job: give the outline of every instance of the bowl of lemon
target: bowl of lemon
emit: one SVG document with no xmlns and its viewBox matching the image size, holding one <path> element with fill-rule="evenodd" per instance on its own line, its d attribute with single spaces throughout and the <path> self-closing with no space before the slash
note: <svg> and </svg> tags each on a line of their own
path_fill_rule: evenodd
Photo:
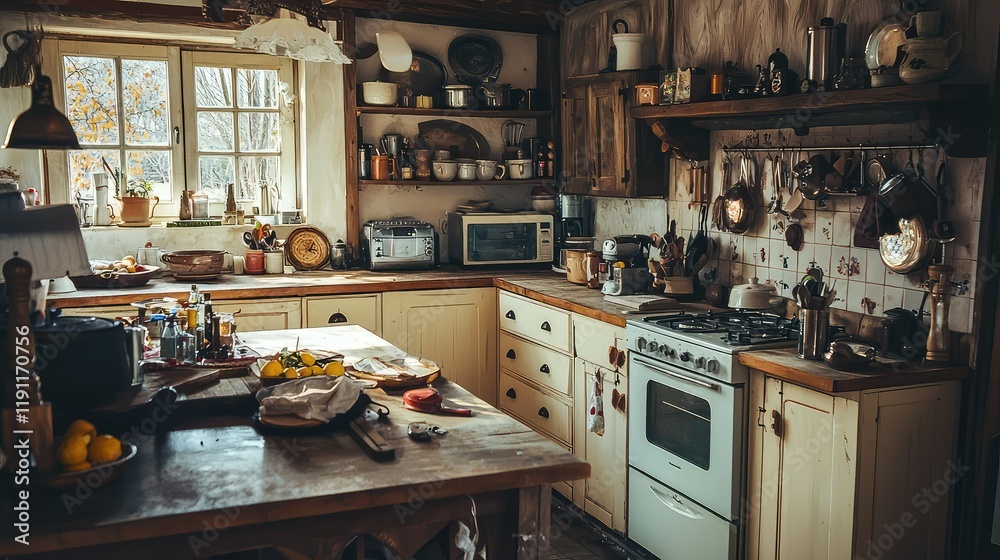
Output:
<svg viewBox="0 0 1000 560">
<path fill-rule="evenodd" d="M 96 489 L 118 479 L 124 471 L 126 464 L 137 455 L 137 448 L 134 444 L 122 441 L 111 435 L 98 433 L 94 425 L 85 420 L 76 420 L 68 427 L 56 450 L 56 462 L 59 470 L 41 478 L 43 485 L 53 490 L 65 490 L 75 488 L 82 484 L 91 489 Z"/>
</svg>

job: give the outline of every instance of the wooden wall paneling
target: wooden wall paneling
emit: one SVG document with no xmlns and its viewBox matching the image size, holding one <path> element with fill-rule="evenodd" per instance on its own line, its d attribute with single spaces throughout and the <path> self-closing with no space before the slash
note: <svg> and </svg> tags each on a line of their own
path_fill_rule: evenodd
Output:
<svg viewBox="0 0 1000 560">
<path fill-rule="evenodd" d="M 647 34 L 646 48 L 651 57 L 651 65 L 659 64 L 666 68 L 671 68 L 672 34 L 671 0 L 615 0 L 587 4 L 571 12 L 564 24 L 562 58 L 564 76 L 577 76 L 593 74 L 605 68 L 608 61 L 608 52 L 612 43 L 612 23 L 617 19 L 624 19 L 628 24 L 631 32 L 639 32 Z"/>
<path fill-rule="evenodd" d="M 353 249 L 355 255 L 360 255 L 359 181 L 358 174 L 358 146 L 357 81 L 355 64 L 345 64 L 343 81 L 344 85 L 345 132 L 346 192 L 346 228 L 347 242 Z M 340 10 L 343 12 L 341 37 L 345 54 L 353 60 L 356 53 L 356 26 L 355 15 L 352 10 Z"/>
</svg>

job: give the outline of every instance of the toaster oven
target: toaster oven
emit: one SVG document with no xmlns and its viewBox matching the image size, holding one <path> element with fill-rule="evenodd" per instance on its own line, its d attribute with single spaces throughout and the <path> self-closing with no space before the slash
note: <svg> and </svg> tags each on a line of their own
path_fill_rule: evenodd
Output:
<svg viewBox="0 0 1000 560">
<path fill-rule="evenodd" d="M 533 212 L 507 213 L 474 213 L 448 212 L 448 255 L 452 262 L 463 266 L 550 263 L 554 258 L 553 215 Z"/>
<path fill-rule="evenodd" d="M 433 225 L 412 219 L 395 219 L 393 220 L 375 220 L 366 223 L 363 228 L 362 247 L 366 264 L 370 270 L 396 270 L 433 268 L 438 265 L 437 238 Z"/>
</svg>

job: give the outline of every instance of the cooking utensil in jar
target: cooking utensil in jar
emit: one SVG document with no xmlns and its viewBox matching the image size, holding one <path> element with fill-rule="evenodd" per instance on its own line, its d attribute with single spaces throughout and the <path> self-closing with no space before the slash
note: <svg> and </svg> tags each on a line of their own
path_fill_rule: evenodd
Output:
<svg viewBox="0 0 1000 560">
<path fill-rule="evenodd" d="M 438 390 L 432 387 L 416 389 L 405 392 L 402 398 L 404 408 L 411 410 L 428 413 L 458 416 L 472 416 L 472 409 L 464 409 L 447 407 L 443 405 L 443 398 Z"/>
</svg>

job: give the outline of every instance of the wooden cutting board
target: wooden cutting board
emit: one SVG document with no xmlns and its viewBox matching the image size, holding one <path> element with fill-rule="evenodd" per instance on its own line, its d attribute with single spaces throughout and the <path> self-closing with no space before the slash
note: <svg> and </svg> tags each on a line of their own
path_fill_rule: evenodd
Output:
<svg viewBox="0 0 1000 560">
<path fill-rule="evenodd" d="M 234 375 L 234 370 L 179 368 L 175 369 L 146 373 L 142 387 L 134 387 L 121 391 L 115 400 L 110 404 L 97 410 L 122 412 L 135 409 L 144 404 L 159 390 L 164 387 L 171 386 L 181 394 L 190 393 L 207 386 L 218 382 L 221 377 Z M 245 374 L 246 369 L 237 369 L 238 376 Z"/>
</svg>

